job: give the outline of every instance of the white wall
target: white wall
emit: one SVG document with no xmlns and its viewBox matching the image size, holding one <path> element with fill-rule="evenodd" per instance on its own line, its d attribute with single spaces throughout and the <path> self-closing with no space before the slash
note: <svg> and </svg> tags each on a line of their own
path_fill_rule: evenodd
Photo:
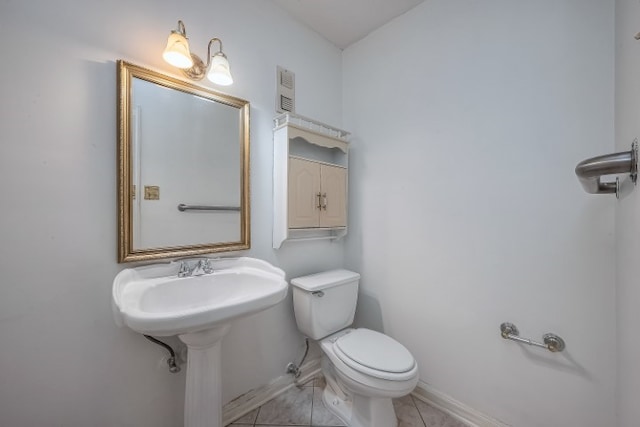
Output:
<svg viewBox="0 0 640 427">
<path fill-rule="evenodd" d="M 616 217 L 617 326 L 618 349 L 616 401 L 619 427 L 636 427 L 640 419 L 640 407 L 637 400 L 640 395 L 640 344 L 637 325 L 640 324 L 640 311 L 638 307 L 640 300 L 640 285 L 638 287 L 640 242 L 637 237 L 640 232 L 640 198 L 637 188 L 617 204 Z M 640 135 L 640 44 L 633 36 L 640 30 L 640 26 L 636 18 L 640 13 L 640 3 L 629 0 L 616 0 L 616 88 L 615 115 L 616 151 L 629 151 L 631 142 Z"/>
<path fill-rule="evenodd" d="M 290 277 L 343 265 L 343 245 L 318 242 L 288 246 L 276 252 L 271 249 L 272 125 L 275 91 L 275 68 L 277 63 L 296 72 L 298 112 L 340 127 L 341 52 L 264 0 L 227 1 L 193 0 L 187 2 L 114 0 L 97 2 L 39 0 L 24 2 L 0 1 L 0 50 L 5 58 L 0 65 L 0 196 L 3 200 L 0 229 L 0 426 L 181 426 L 184 375 L 171 375 L 159 361 L 164 352 L 138 335 L 115 326 L 109 309 L 112 278 L 125 266 L 116 264 L 116 58 L 177 75 L 160 57 L 168 33 L 183 18 L 195 53 L 204 55 L 209 37 L 222 37 L 236 83 L 225 91 L 252 102 L 251 133 L 252 249 L 245 254 L 262 258 L 284 268 Z M 282 374 L 287 362 L 300 355 L 301 336 L 296 331 L 290 298 L 276 308 L 235 323 L 223 343 L 223 386 L 225 402 Z"/>
<path fill-rule="evenodd" d="M 557 426 L 601 427 L 614 425 L 615 327 L 614 220 L 615 197 L 586 195 L 573 173 L 579 160 L 613 151 L 614 117 L 614 1 L 546 0 L 535 2 L 448 0 L 429 0 L 344 51 L 344 126 L 356 135 L 352 145 L 350 177 L 351 212 L 347 245 L 347 266 L 362 272 L 362 292 L 358 317 L 360 324 L 382 329 L 411 349 L 419 364 L 422 381 L 472 407 L 516 427 Z M 540 340 L 544 332 L 554 332 L 566 339 L 567 351 L 558 355 L 500 339 L 498 326 L 506 320 L 517 324 L 523 336 Z"/>
</svg>

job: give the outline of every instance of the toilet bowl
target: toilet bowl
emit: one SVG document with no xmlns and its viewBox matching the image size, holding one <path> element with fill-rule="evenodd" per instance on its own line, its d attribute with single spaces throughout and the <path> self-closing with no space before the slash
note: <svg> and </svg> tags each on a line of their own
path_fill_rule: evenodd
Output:
<svg viewBox="0 0 640 427">
<path fill-rule="evenodd" d="M 321 367 L 327 383 L 323 393 L 323 402 L 328 409 L 350 427 L 397 427 L 397 420 L 391 399 L 409 394 L 415 387 L 419 377 L 418 367 L 412 355 L 404 346 L 385 334 L 363 328 L 356 329 L 350 328 L 355 312 L 359 274 L 345 270 L 335 270 L 291 280 L 294 290 L 294 309 L 299 330 L 318 342 L 323 353 Z"/>
<path fill-rule="evenodd" d="M 322 369 L 327 385 L 323 393 L 324 405 L 350 427 L 397 427 L 397 420 L 391 399 L 409 394 L 415 387 L 418 381 L 418 368 L 411 354 L 400 344 L 386 335 L 366 329 L 347 329 L 324 339 L 319 343 L 323 353 Z"/>
</svg>

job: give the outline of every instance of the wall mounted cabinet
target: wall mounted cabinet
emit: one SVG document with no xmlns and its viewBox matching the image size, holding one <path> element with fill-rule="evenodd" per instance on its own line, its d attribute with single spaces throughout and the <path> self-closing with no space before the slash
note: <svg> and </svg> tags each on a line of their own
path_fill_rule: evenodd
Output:
<svg viewBox="0 0 640 427">
<path fill-rule="evenodd" d="M 296 115 L 287 113 L 275 118 L 274 137 L 274 209 L 273 248 L 279 248 L 285 240 L 335 239 L 345 236 L 347 230 L 347 220 L 348 132 Z"/>
</svg>

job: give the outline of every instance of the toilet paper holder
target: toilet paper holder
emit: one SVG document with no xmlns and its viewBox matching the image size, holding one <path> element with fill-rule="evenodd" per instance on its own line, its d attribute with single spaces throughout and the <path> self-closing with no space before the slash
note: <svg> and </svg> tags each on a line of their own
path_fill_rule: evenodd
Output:
<svg viewBox="0 0 640 427">
<path fill-rule="evenodd" d="M 545 348 L 551 352 L 561 352 L 565 349 L 566 345 L 563 339 L 558 335 L 551 333 L 547 333 L 543 335 L 543 341 L 542 343 L 529 339 L 520 337 L 517 327 L 511 323 L 505 322 L 500 325 L 500 329 L 502 338 L 538 347 Z"/>
</svg>

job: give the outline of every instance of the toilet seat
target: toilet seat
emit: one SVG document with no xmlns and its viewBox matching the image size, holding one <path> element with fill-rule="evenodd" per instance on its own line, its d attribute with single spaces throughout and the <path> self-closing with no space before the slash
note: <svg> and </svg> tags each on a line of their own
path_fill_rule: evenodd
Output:
<svg viewBox="0 0 640 427">
<path fill-rule="evenodd" d="M 333 342 L 333 349 L 337 357 L 350 368 L 367 375 L 385 380 L 396 381 L 405 381 L 414 377 L 417 369 L 415 360 L 411 354 L 404 346 L 388 336 L 368 329 L 361 328 L 352 330 L 348 333 L 341 336 Z"/>
</svg>

